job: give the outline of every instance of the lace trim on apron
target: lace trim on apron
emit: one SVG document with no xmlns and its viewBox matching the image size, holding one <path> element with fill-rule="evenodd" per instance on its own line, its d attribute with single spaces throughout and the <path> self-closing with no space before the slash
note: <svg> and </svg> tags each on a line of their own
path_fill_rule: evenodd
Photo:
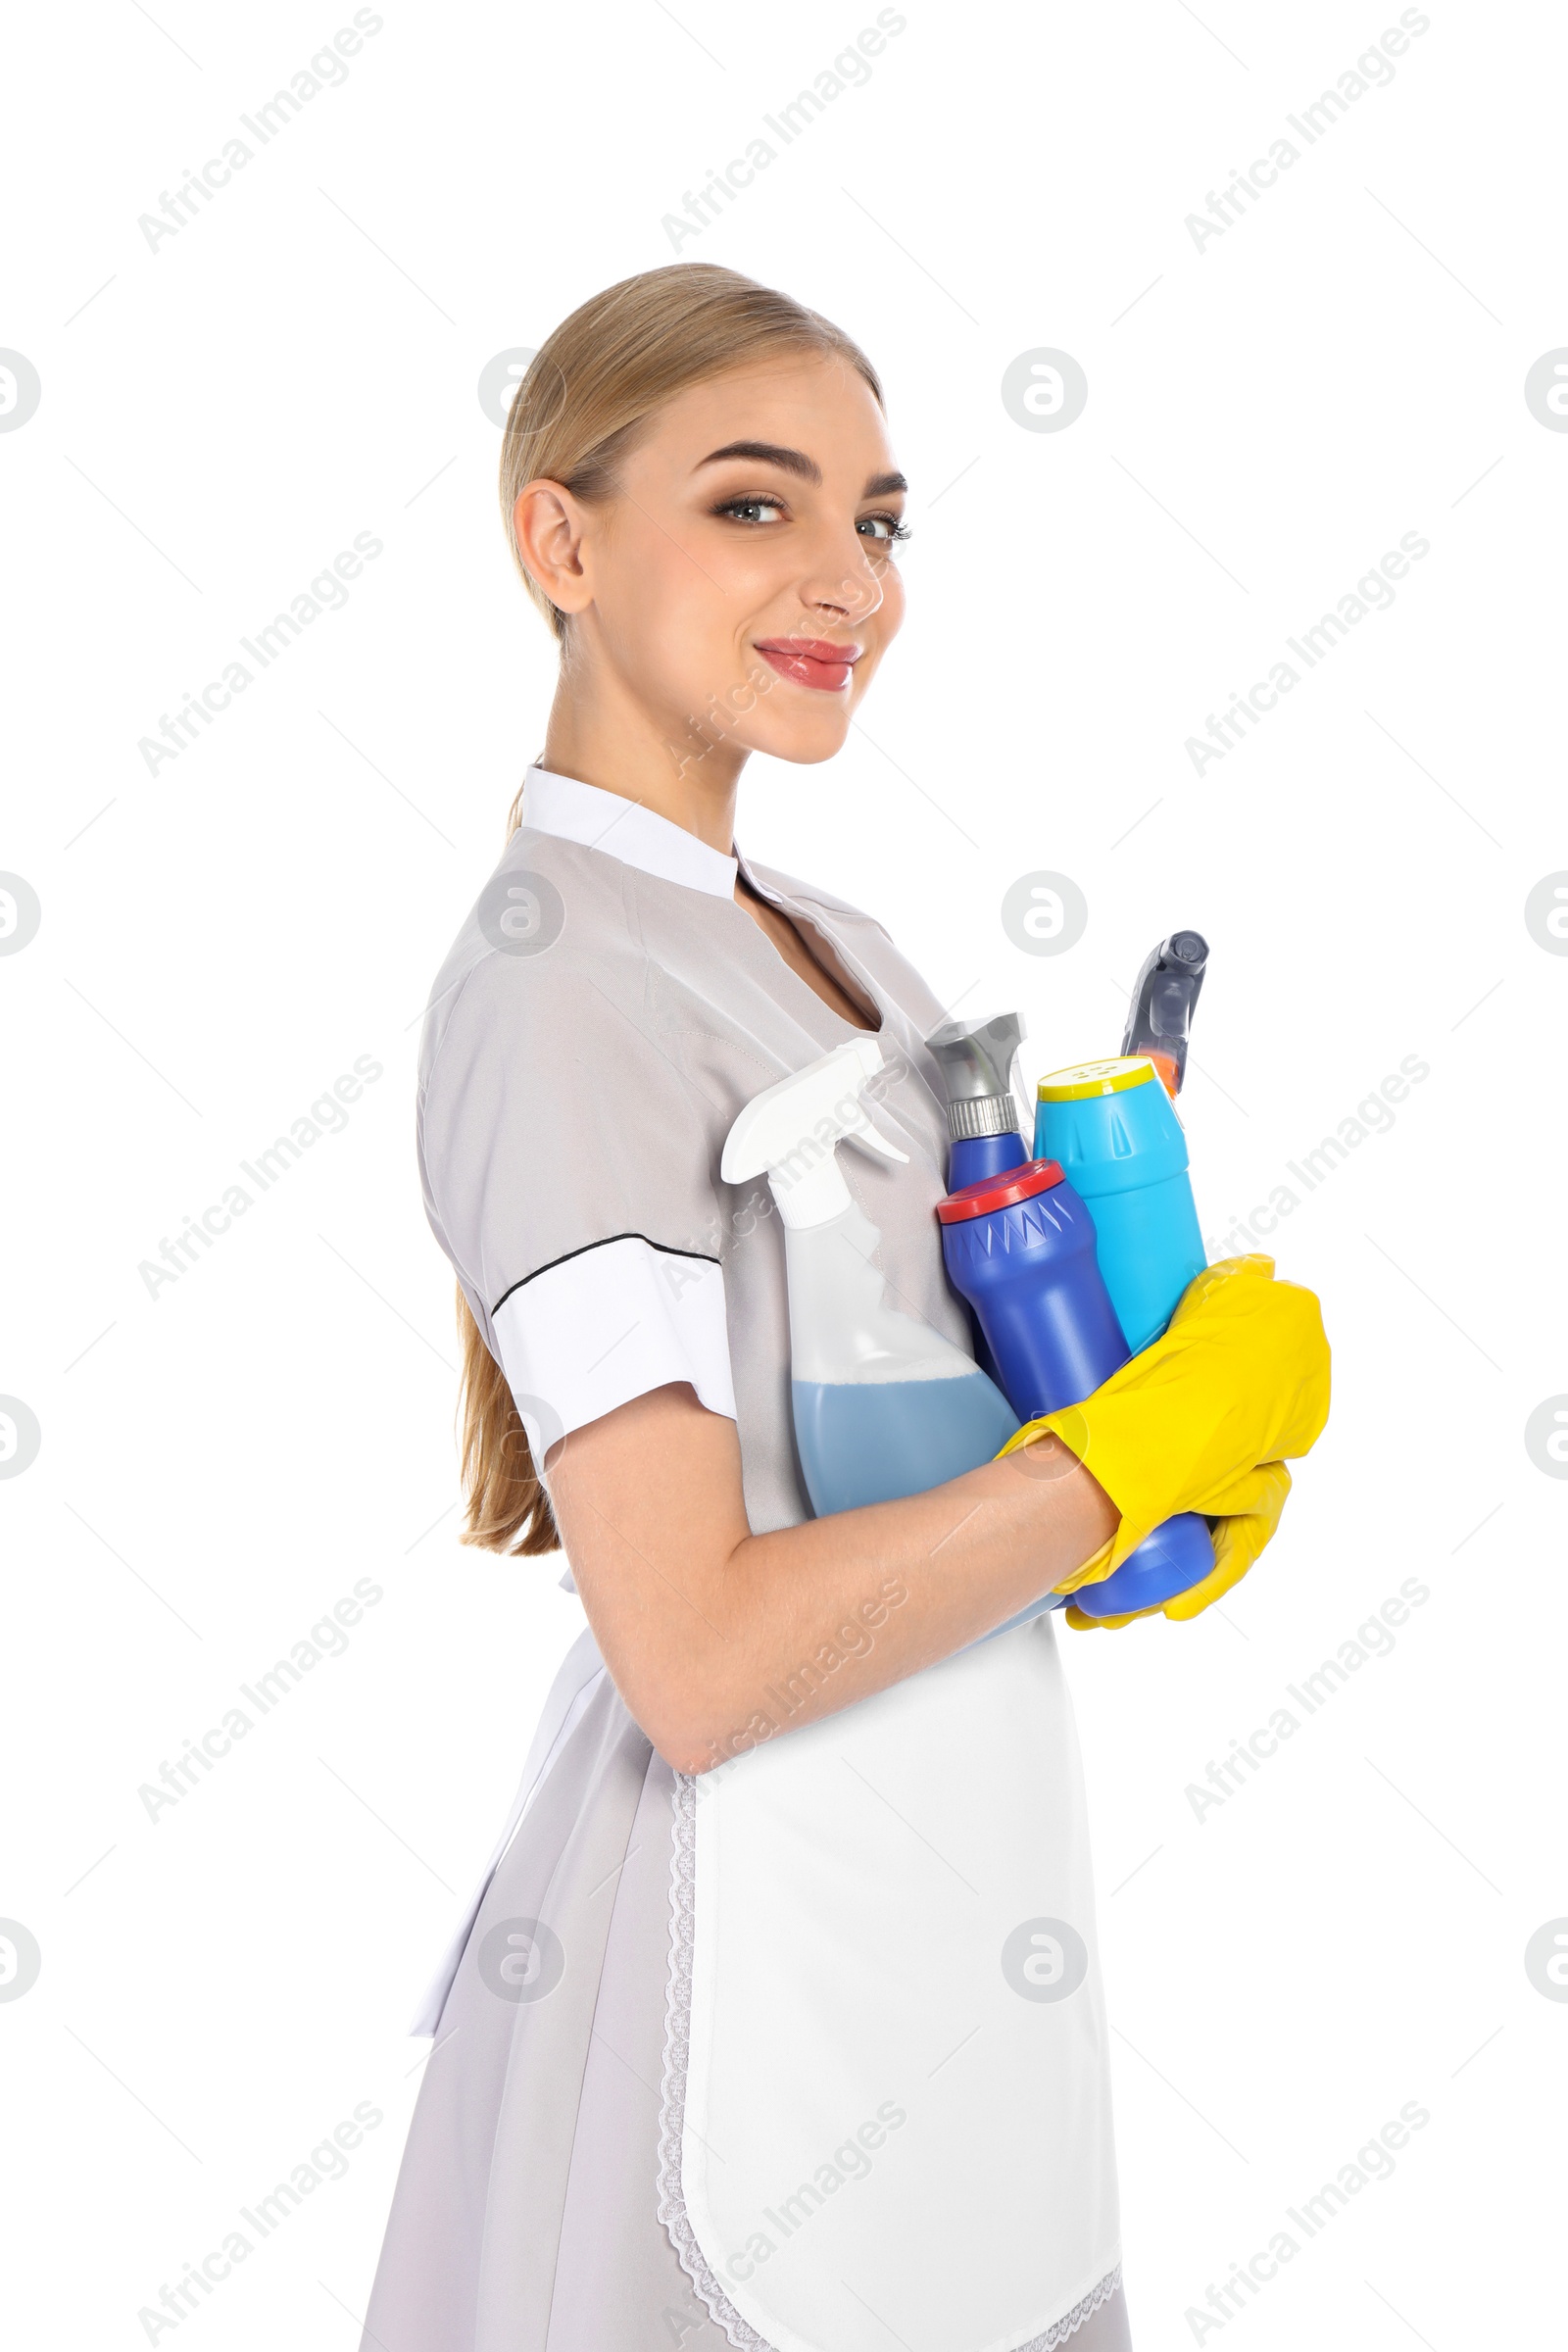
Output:
<svg viewBox="0 0 1568 2352">
<path fill-rule="evenodd" d="M 666 2002 L 666 2034 L 662 2087 L 658 2218 L 666 2229 L 681 2265 L 710 2315 L 739 2352 L 775 2352 L 775 2348 L 733 2306 L 700 2247 L 686 2209 L 681 2178 L 687 2069 L 689 2056 L 695 1919 L 697 1776 L 674 1773 L 673 1800 L 670 1956 Z M 1120 2263 L 1046 2331 L 1013 2348 L 1013 2352 L 1056 2352 L 1123 2284 Z"/>
</svg>

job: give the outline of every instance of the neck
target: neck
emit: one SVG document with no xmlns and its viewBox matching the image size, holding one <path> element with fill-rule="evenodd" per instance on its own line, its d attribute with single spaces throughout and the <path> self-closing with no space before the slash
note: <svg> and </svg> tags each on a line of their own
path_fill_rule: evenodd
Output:
<svg viewBox="0 0 1568 2352">
<path fill-rule="evenodd" d="M 550 716 L 540 764 L 647 808 L 725 855 L 731 855 L 739 778 L 749 753 L 728 737 L 715 742 L 689 719 L 669 723 L 635 700 L 617 680 L 574 675 L 569 655 L 564 665 Z"/>
</svg>

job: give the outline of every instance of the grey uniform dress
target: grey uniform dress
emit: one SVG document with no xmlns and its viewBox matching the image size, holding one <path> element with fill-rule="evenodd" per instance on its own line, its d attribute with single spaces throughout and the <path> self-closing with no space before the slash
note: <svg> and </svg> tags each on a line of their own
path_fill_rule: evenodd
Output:
<svg viewBox="0 0 1568 2352">
<path fill-rule="evenodd" d="M 362 2352 L 858 2352 L 858 2345 L 906 2340 L 912 2352 L 1127 2352 L 1098 1967 L 1087 1923 L 1090 1984 L 1028 2030 L 1077 2033 L 1058 2113 L 1043 2121 L 1063 2142 L 1058 2204 L 1035 2197 L 999 2236 L 1026 2290 L 999 2310 L 1049 2313 L 1049 2326 L 990 2316 L 976 2284 L 944 2320 L 935 2285 L 986 2258 L 978 2226 L 956 2221 L 950 2248 L 910 2243 L 906 2267 L 936 2266 L 911 2306 L 824 2301 L 874 2214 L 897 2268 L 901 2166 L 923 2161 L 905 2108 L 888 2099 L 796 2187 L 795 2157 L 744 2250 L 721 2249 L 697 2201 L 699 2164 L 722 2202 L 726 2146 L 710 2149 L 686 2105 L 693 1917 L 708 1920 L 707 1973 L 731 1971 L 730 2089 L 771 2037 L 747 2022 L 740 1915 L 704 1913 L 706 1850 L 690 1828 L 709 1783 L 806 1753 L 813 1725 L 696 1781 L 671 1771 L 631 1718 L 587 1631 L 564 1660 L 535 1735 L 513 1818 L 415 2029 L 433 2035 L 368 2315 Z M 736 1420 L 749 1522 L 760 1534 L 809 1517 L 791 1431 L 788 1314 L 781 1235 L 764 1186 L 726 1187 L 717 1174 L 724 1136 L 749 1099 L 853 1034 L 733 901 L 737 862 L 636 805 L 535 767 L 525 783 L 523 820 L 435 981 L 421 1048 L 417 1135 L 427 1213 L 489 1347 L 504 1367 L 536 1450 L 664 1382 L 689 1381 L 704 1406 Z M 881 1235 L 881 1267 L 893 1298 L 966 1348 L 967 1321 L 943 1275 L 932 1204 L 945 1189 L 946 1133 L 922 1041 L 944 1011 L 878 923 L 825 892 L 746 863 L 745 876 L 880 1015 L 886 1072 L 872 1087 L 877 1124 L 909 1156 L 902 1167 L 841 1151 L 853 1194 Z M 1059 1726 L 1059 1800 L 1075 1871 L 1086 1872 L 1075 1741 L 1049 1617 L 977 1650 L 1012 1644 Z M 1069 2225 L 1082 2246 L 1056 2243 L 1079 2170 L 1102 2183 Z M 804 2300 L 760 2302 L 763 2282 L 795 2264 Z M 730 2100 L 765 2168 L 770 2119 Z M 874 1836 L 848 1862 L 875 1895 L 880 1851 Z M 959 1658 L 898 1687 L 914 1695 L 964 1669 Z M 985 2120 L 990 2147 L 1008 2100 L 992 2086 Z M 1028 2232 L 1037 2232 L 1042 2286 L 1030 2302 Z M 833 1970 L 818 1934 L 809 1965 Z M 843 1951 L 847 1987 L 862 1954 Z M 810 2047 L 790 2060 L 809 2079 Z"/>
</svg>

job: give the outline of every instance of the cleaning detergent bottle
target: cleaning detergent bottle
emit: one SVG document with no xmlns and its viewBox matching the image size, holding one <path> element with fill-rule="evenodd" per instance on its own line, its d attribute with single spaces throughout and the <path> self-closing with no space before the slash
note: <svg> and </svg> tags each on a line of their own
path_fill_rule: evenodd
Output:
<svg viewBox="0 0 1568 2352">
<path fill-rule="evenodd" d="M 1185 1289 L 1206 1262 L 1189 1177 L 1186 1139 L 1171 1098 L 1152 1057 L 1136 1054 L 1056 1071 L 1039 1083 L 1034 1148 L 1036 1158 L 1056 1160 L 1091 1211 L 1098 1240 L 1099 1265 L 1131 1350 L 1138 1353 L 1163 1333 Z"/>
<path fill-rule="evenodd" d="M 957 1189 L 936 1205 L 949 1278 L 974 1308 L 1009 1402 L 1024 1422 L 1084 1400 L 1132 1354 L 1099 1263 L 1095 1219 L 1056 1160 L 1040 1157 Z M 1109 1577 L 1080 1589 L 1070 1597 L 1089 1616 L 1105 1617 L 1156 1605 L 1209 1575 L 1214 1563 L 1210 1531 L 1200 1514 L 1179 1514 L 1149 1535 Z"/>
<path fill-rule="evenodd" d="M 941 1069 L 950 1141 L 949 1185 L 952 1190 L 1016 1166 L 1029 1157 L 1029 1148 L 1019 1130 L 1019 1104 L 1013 1090 L 1013 1069 L 1024 1030 L 1021 1014 L 1008 1012 L 978 1021 L 952 1020 L 941 1025 L 923 1041 Z M 1004 1387 L 984 1333 L 970 1308 L 970 1320 L 977 1363 L 999 1386 Z"/>
<path fill-rule="evenodd" d="M 1206 1262 L 1189 1180 L 1187 1144 L 1173 1102 L 1184 1082 L 1191 1021 L 1205 975 L 1210 949 L 1200 933 L 1188 929 L 1175 932 L 1152 949 L 1138 971 L 1119 1057 L 1052 1073 L 1039 1084 L 1034 1154 L 1057 1159 L 1091 1209 L 1097 1231 L 1100 1265 L 1130 1347 L 1137 1353 L 1164 1331 L 1183 1292 Z"/>
<path fill-rule="evenodd" d="M 819 1516 L 922 1493 L 993 1458 L 1020 1424 L 1004 1396 L 971 1357 L 923 1321 L 892 1304 L 874 1259 L 881 1237 L 851 1196 L 835 1154 L 838 1143 L 849 1139 L 892 1160 L 907 1158 L 871 1124 L 860 1090 L 884 1066 L 881 1046 L 871 1035 L 847 1042 L 753 1099 L 731 1128 L 720 1162 L 724 1181 L 739 1183 L 765 1171 L 784 1228 L 791 1330 L 793 1413 L 799 1455 L 812 1508 Z"/>
</svg>

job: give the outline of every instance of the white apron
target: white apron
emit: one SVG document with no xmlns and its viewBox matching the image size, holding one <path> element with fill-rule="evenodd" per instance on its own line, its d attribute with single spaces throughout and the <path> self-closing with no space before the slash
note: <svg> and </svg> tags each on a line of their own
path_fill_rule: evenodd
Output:
<svg viewBox="0 0 1568 2352">
<path fill-rule="evenodd" d="M 1041 1617 L 700 1777 L 676 1779 L 673 1932 L 659 2207 L 684 2266 L 716 2321 L 746 2352 L 1045 2352 L 1067 2337 L 1119 2284 L 1118 2216 L 1104 2023 L 1078 1737 L 1049 1617 Z"/>
</svg>

